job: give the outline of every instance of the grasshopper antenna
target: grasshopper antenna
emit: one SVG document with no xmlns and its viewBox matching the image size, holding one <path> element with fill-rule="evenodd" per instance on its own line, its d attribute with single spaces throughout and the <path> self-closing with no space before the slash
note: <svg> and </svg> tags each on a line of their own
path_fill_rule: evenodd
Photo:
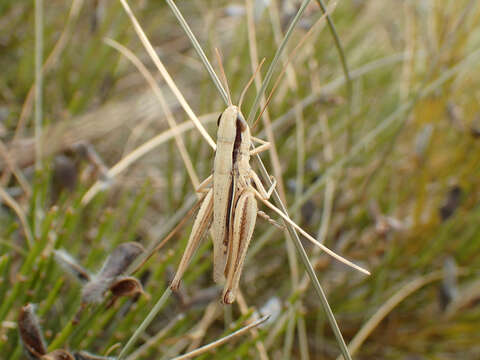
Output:
<svg viewBox="0 0 480 360">
<path fill-rule="evenodd" d="M 220 53 L 217 47 L 215 50 L 217 58 L 218 64 L 219 62 L 220 70 L 221 74 L 223 82 L 224 82 L 228 98 L 228 105 L 232 106 L 231 94 L 230 96 L 230 91 L 222 62 L 221 54 Z"/>
<path fill-rule="evenodd" d="M 264 62 L 265 62 L 265 58 L 263 58 L 257 67 L 255 71 L 243 89 L 238 102 L 238 106 L 241 110 L 241 106 L 243 102 L 244 97 L 249 87 L 255 78 L 257 74 L 261 68 Z"/>
<path fill-rule="evenodd" d="M 286 70 L 287 67 L 293 59 L 298 50 L 311 35 L 313 31 L 317 26 L 326 16 L 329 12 L 321 16 L 311 27 L 301 40 L 292 51 L 282 69 L 268 97 L 266 102 L 255 121 L 253 124 L 252 129 L 254 129 L 267 107 L 270 102 L 275 91 Z"/>
</svg>

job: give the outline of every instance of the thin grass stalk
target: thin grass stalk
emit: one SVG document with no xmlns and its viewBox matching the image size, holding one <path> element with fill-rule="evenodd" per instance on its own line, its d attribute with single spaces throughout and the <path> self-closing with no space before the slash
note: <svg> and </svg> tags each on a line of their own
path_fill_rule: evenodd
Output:
<svg viewBox="0 0 480 360">
<path fill-rule="evenodd" d="M 270 116 L 265 95 L 262 95 L 260 105 L 265 109 L 261 117 L 263 122 L 268 141 L 271 145 L 269 153 L 274 175 L 277 180 L 277 186 L 281 199 L 286 202 L 286 198 L 282 176 L 280 163 L 274 133 L 272 129 Z M 258 55 L 257 44 L 256 27 L 254 17 L 253 0 L 246 0 L 245 3 L 246 8 L 248 40 L 251 63 L 253 72 L 258 66 Z M 298 285 L 299 273 L 297 259 L 295 253 L 295 249 L 292 243 L 287 240 L 286 230 L 284 230 L 285 234 L 285 244 L 290 272 L 292 294 Z M 255 85 L 258 92 L 261 87 L 262 82 L 260 72 L 255 75 Z M 293 339 L 293 335 L 295 330 L 294 326 L 289 326 L 285 335 L 286 339 Z M 289 318 L 289 324 L 295 321 L 294 313 L 288 313 L 294 316 Z M 285 344 L 292 344 L 292 341 L 285 341 Z M 280 37 L 276 43 L 281 43 Z M 285 64 L 290 62 L 286 59 Z M 275 4 L 270 5 L 275 7 Z M 284 350 L 284 355 L 287 353 Z"/>
<path fill-rule="evenodd" d="M 43 27 L 44 29 L 43 20 L 44 15 L 43 12 L 43 0 L 35 0 L 35 142 L 36 146 L 35 148 L 36 152 L 35 169 L 37 172 L 41 170 L 42 166 L 41 156 L 42 154 L 41 141 L 42 131 L 43 101 L 43 76 L 42 72 L 43 54 Z"/>
<path fill-rule="evenodd" d="M 295 330 L 296 326 L 296 316 L 299 305 L 298 301 L 297 303 L 291 304 L 289 310 L 287 318 L 287 323 L 285 331 L 285 335 L 283 343 L 282 360 L 288 360 L 292 358 L 291 354 L 293 346 Z"/>
<path fill-rule="evenodd" d="M 186 354 L 176 357 L 171 360 L 182 360 L 189 359 L 202 354 L 206 352 L 210 351 L 223 344 L 237 337 L 258 326 L 267 320 L 271 316 L 265 316 L 260 319 L 248 325 L 247 325 L 236 331 L 211 343 L 206 345 Z"/>
<path fill-rule="evenodd" d="M 168 124 L 172 130 L 176 130 L 178 126 L 163 94 L 155 79 L 151 73 L 132 51 L 119 43 L 111 39 L 105 38 L 104 41 L 110 46 L 114 48 L 127 58 L 137 69 L 144 77 L 156 96 L 166 117 Z M 199 180 L 183 140 L 178 131 L 174 131 L 174 136 L 177 147 L 193 186 L 197 188 L 199 184 Z"/>
<path fill-rule="evenodd" d="M 168 286 L 155 305 L 151 310 L 147 316 L 136 330 L 122 349 L 118 357 L 118 360 L 124 359 L 128 353 L 130 349 L 135 343 L 139 336 L 142 335 L 145 330 L 154 319 L 159 312 L 163 307 L 171 295 L 171 290 Z"/>
<path fill-rule="evenodd" d="M 186 121 L 155 136 L 133 150 L 119 161 L 107 171 L 107 175 L 112 178 L 115 178 L 135 163 L 139 159 L 157 148 L 157 147 L 174 138 L 175 134 L 180 134 L 194 128 L 194 124 L 190 121 Z M 104 183 L 101 181 L 97 181 L 91 186 L 82 198 L 82 205 L 87 205 L 100 190 L 104 187 Z M 209 123 L 217 119 L 210 116 L 201 122 Z"/>
<path fill-rule="evenodd" d="M 304 188 L 305 143 L 304 138 L 305 134 L 305 130 L 303 112 L 303 108 L 295 106 L 295 111 L 296 127 L 295 127 L 297 146 L 296 145 L 297 155 L 297 172 L 295 186 L 295 199 L 299 198 Z M 293 339 L 292 333 L 296 330 L 290 324 L 293 319 L 296 321 L 298 332 L 297 334 L 300 347 L 300 355 L 302 360 L 309 359 L 308 342 L 306 336 L 306 325 L 302 314 L 296 312 L 291 314 L 292 318 L 289 319 L 289 324 L 285 336 L 285 342 L 286 346 L 293 342 L 288 339 Z M 284 66 L 271 92 L 272 94 L 275 90 L 277 83 L 285 72 L 287 76 L 287 83 L 290 89 L 295 93 L 298 89 L 297 77 L 291 62 L 292 56 L 301 45 L 297 44 L 291 55 L 283 59 Z M 279 10 L 274 1 L 269 8 L 272 27 L 276 44 L 281 44 L 283 34 L 281 28 Z M 297 267 L 296 257 L 290 254 L 294 252 L 294 247 L 292 241 L 286 241 L 289 263 L 292 263 L 291 257 L 293 256 L 294 266 Z M 298 287 L 299 279 L 298 271 L 291 275 L 294 293 Z M 317 21 L 303 38 L 301 43 L 310 35 L 308 35 L 319 21 Z M 284 354 L 284 359 L 290 355 L 290 351 L 285 349 Z M 294 221 L 298 221 L 299 215 L 294 216 Z M 271 128 L 271 124 L 269 121 L 269 131 L 274 132 Z M 285 202 L 285 196 L 280 192 L 281 197 Z M 299 299 L 300 307 L 303 300 Z M 320 251 L 318 247 L 314 250 Z"/>
<path fill-rule="evenodd" d="M 52 67 L 58 59 L 68 43 L 69 36 L 71 35 L 71 30 L 77 19 L 85 0 L 73 0 L 64 29 L 42 67 L 42 75 L 45 75 Z M 26 125 L 25 122 L 30 115 L 31 114 L 32 100 L 35 100 L 36 84 L 33 84 L 29 90 L 21 110 L 12 141 L 16 140 L 21 136 Z"/>
<path fill-rule="evenodd" d="M 0 199 L 16 213 L 22 225 L 29 250 L 32 248 L 34 240 L 34 235 L 27 220 L 27 218 L 24 212 L 18 202 L 13 198 L 5 191 L 3 187 L 0 187 Z"/>
<path fill-rule="evenodd" d="M 213 300 L 206 306 L 201 318 L 187 333 L 187 338 L 191 338 L 191 340 L 187 347 L 185 351 L 187 353 L 196 349 L 200 347 L 206 335 L 208 330 L 212 325 L 219 317 L 223 311 L 221 304 L 216 300 Z M 231 325 L 229 324 L 227 328 Z"/>
<path fill-rule="evenodd" d="M 339 345 L 341 352 L 345 359 L 351 360 L 351 357 L 335 318 L 322 287 L 318 279 L 311 263 L 300 239 L 295 229 L 287 222 L 283 220 L 284 224 L 288 230 L 291 237 L 309 276 L 313 284 L 315 290 L 321 302 L 321 304 L 326 314 L 333 332 Z M 258 154 L 254 157 L 256 157 L 263 178 L 268 188 L 272 185 L 267 171 Z M 281 200 L 276 190 L 274 190 L 272 195 L 274 200 L 277 204 L 282 212 L 287 213 L 286 209 Z"/>
<path fill-rule="evenodd" d="M 10 179 L 10 176 L 6 174 L 11 172 L 17 180 L 20 186 L 24 192 L 28 199 L 32 193 L 32 189 L 30 184 L 18 166 L 10 157 L 8 153 L 8 149 L 6 145 L 0 139 L 0 156 L 3 158 L 6 165 L 4 174 L 0 180 L 1 182 L 0 186 L 7 186 Z"/>
<path fill-rule="evenodd" d="M 228 95 L 221 83 L 216 73 L 207 58 L 201 46 L 198 41 L 191 42 L 197 53 L 200 57 L 207 71 L 211 77 L 216 79 L 214 83 L 222 98 L 227 104 L 228 100 Z M 189 38 L 194 38 L 196 39 L 188 24 L 184 19 L 182 14 L 176 5 L 173 0 L 165 0 L 169 6 L 185 32 Z"/>
<path fill-rule="evenodd" d="M 185 318 L 185 314 L 180 314 L 175 317 L 160 331 L 149 339 L 141 346 L 125 359 L 128 360 L 135 360 L 142 356 L 144 356 L 147 351 L 154 345 L 158 344 L 159 341 L 181 320 Z"/>
<path fill-rule="evenodd" d="M 276 340 L 277 338 L 282 332 L 285 327 L 289 317 L 290 317 L 289 312 L 291 312 L 292 307 L 289 307 L 286 312 L 283 312 L 273 325 L 270 328 L 265 340 L 265 343 L 267 350 L 273 347 L 274 344 L 276 344 Z"/>
<path fill-rule="evenodd" d="M 305 151 L 303 138 L 304 136 L 304 126 L 303 109 L 299 107 L 295 107 L 296 128 L 295 129 L 297 137 L 297 172 L 295 192 L 295 197 L 302 193 L 303 189 Z M 290 56 L 283 56 L 283 68 L 278 78 L 279 80 L 285 72 L 286 75 L 287 83 L 292 92 L 296 93 L 298 89 L 298 83 L 295 71 L 291 61 L 299 46 L 297 45 Z M 270 21 L 272 28 L 275 41 L 277 45 L 281 44 L 283 36 L 281 25 L 279 10 L 276 3 L 273 1 L 269 7 Z M 283 201 L 287 201 L 281 190 L 280 195 Z M 273 132 L 270 122 L 268 131 Z M 274 92 L 275 86 L 274 84 L 271 94 Z M 264 100 L 260 106 L 264 107 Z M 294 221 L 299 220 L 295 216 Z M 309 37 L 306 34 L 304 38 Z M 316 23 L 311 27 L 315 27 Z M 264 112 L 267 113 L 267 108 Z"/>
<path fill-rule="evenodd" d="M 431 283 L 442 279 L 444 274 L 442 270 L 439 270 L 423 276 L 418 277 L 407 283 L 403 286 L 378 309 L 374 314 L 362 327 L 356 334 L 348 346 L 350 353 L 355 354 L 359 349 L 363 343 L 384 318 L 400 303 L 406 298 L 421 288 Z M 339 356 L 336 360 L 343 360 L 343 356 Z"/>
<path fill-rule="evenodd" d="M 281 165 L 277 149 L 274 133 L 271 125 L 271 121 L 269 111 L 267 107 L 262 118 L 264 124 L 264 128 L 267 139 L 271 144 L 271 148 L 269 152 L 269 156 L 272 164 L 274 176 L 277 178 L 277 186 L 279 190 L 281 198 L 286 201 L 285 189 L 284 182 L 281 175 Z M 256 35 L 256 29 L 253 12 L 254 12 L 252 0 L 246 0 L 247 33 L 248 37 L 249 51 L 251 65 L 253 74 L 258 66 L 258 55 Z M 262 81 L 260 72 L 257 72 L 255 76 L 255 85 L 258 92 L 261 87 Z M 261 99 L 261 103 L 262 109 L 266 104 L 265 94 L 263 95 Z"/>
<path fill-rule="evenodd" d="M 308 336 L 305 319 L 303 315 L 304 314 L 299 314 L 297 319 L 297 323 L 298 335 L 300 352 L 301 360 L 309 360 L 310 358 L 309 353 L 308 340 Z"/>
<path fill-rule="evenodd" d="M 261 87 L 257 94 L 252 107 L 247 118 L 247 122 L 251 124 L 260 104 L 260 102 L 273 75 L 273 73 L 280 58 L 280 56 L 285 48 L 288 41 L 294 30 L 296 25 L 310 2 L 310 0 L 304 0 L 295 16 L 292 20 L 282 42 L 278 48 L 272 61 L 270 65 Z"/>
<path fill-rule="evenodd" d="M 188 116 L 195 125 L 200 133 L 211 147 L 215 150 L 216 148 L 216 144 L 202 125 L 178 88 L 163 64 L 157 54 L 139 23 L 128 4 L 125 0 L 120 0 L 121 3 L 126 13 L 130 19 L 138 36 L 158 70 Z"/>
<path fill-rule="evenodd" d="M 250 330 L 252 336 L 255 341 L 255 345 L 259 354 L 260 360 L 268 360 L 269 358 L 263 341 L 258 339 L 259 334 L 257 329 L 254 328 Z M 249 309 L 245 299 L 242 292 L 240 290 L 237 296 L 237 302 L 242 315 L 245 316 L 249 311 Z M 254 320 L 258 320 L 258 316 L 255 311 L 253 315 Z"/>
<path fill-rule="evenodd" d="M 345 78 L 346 84 L 349 113 L 351 117 L 353 113 L 353 91 L 352 82 L 344 50 L 334 24 L 329 14 L 325 5 L 322 0 L 316 0 L 317 3 L 323 13 L 323 14 L 327 16 L 327 23 L 330 31 L 334 40 L 334 43 L 338 53 L 341 63 Z M 347 130 L 347 134 L 346 147 L 347 151 L 350 150 L 352 140 L 353 124 L 350 120 Z"/>
<path fill-rule="evenodd" d="M 183 213 L 182 210 L 187 208 L 189 209 L 171 231 L 159 242 L 154 240 L 150 245 L 144 256 L 139 257 L 139 261 L 134 263 L 128 268 L 127 273 L 133 274 L 140 270 L 147 261 L 169 241 L 183 226 L 185 222 L 189 221 L 193 214 L 202 203 L 203 199 L 199 199 L 196 203 L 190 204 L 190 201 L 187 200 L 186 205 L 180 211 L 176 213 L 174 219 L 176 219 L 178 213 Z"/>
<path fill-rule="evenodd" d="M 42 134 L 43 100 L 43 76 L 42 72 L 43 54 L 43 32 L 44 28 L 43 19 L 44 16 L 43 11 L 43 0 L 35 0 L 35 116 L 34 121 L 35 135 L 35 172 L 37 177 L 39 177 L 42 167 Z M 38 237 L 40 232 L 41 210 L 41 191 L 35 191 L 34 208 L 34 232 Z"/>
<path fill-rule="evenodd" d="M 318 232 L 317 238 L 321 243 L 325 243 L 328 233 L 332 210 L 333 206 L 333 202 L 335 193 L 335 183 L 334 176 L 330 176 L 326 181 L 326 185 L 324 194 L 323 209 L 320 226 Z M 333 147 L 331 141 L 331 137 L 327 119 L 326 115 L 321 115 L 320 121 L 322 128 L 323 141 L 325 143 L 323 152 L 325 161 L 330 164 L 333 159 Z M 314 249 L 314 254 L 320 252 L 316 249 Z"/>
<path fill-rule="evenodd" d="M 337 50 L 341 63 L 345 78 L 347 91 L 347 95 L 350 103 L 352 98 L 353 91 L 352 90 L 352 83 L 348 66 L 347 61 L 343 47 L 336 29 L 334 24 L 323 1 L 324 0 L 316 0 L 316 1 L 322 12 L 327 18 L 327 23 L 330 31 L 334 40 L 335 46 Z"/>
</svg>

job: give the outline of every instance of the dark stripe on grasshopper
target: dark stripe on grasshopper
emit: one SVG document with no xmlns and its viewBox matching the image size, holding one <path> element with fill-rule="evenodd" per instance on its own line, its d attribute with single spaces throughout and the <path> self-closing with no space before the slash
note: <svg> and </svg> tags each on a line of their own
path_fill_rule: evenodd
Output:
<svg viewBox="0 0 480 360">
<path fill-rule="evenodd" d="M 226 227 L 227 231 L 225 233 L 225 239 L 224 237 L 223 242 L 227 247 L 231 231 L 231 227 L 230 225 L 231 219 L 231 215 L 234 206 L 233 202 L 235 189 L 235 185 L 234 176 L 232 177 L 232 181 L 230 186 L 228 202 L 230 205 L 228 206 L 226 220 Z M 234 169 L 238 155 L 238 154 L 242 139 L 242 133 L 245 129 L 244 125 L 239 117 L 237 117 L 236 122 L 236 133 L 232 155 L 232 175 L 233 175 L 233 167 Z"/>
</svg>

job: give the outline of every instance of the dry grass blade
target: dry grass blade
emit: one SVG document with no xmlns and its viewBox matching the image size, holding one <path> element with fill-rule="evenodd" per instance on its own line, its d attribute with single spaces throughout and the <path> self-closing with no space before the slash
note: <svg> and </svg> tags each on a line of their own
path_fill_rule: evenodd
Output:
<svg viewBox="0 0 480 360">
<path fill-rule="evenodd" d="M 34 238 L 32 230 L 31 230 L 28 222 L 24 212 L 18 203 L 5 191 L 3 187 L 0 187 L 0 197 L 5 203 L 7 205 L 16 213 L 23 227 L 27 242 L 29 248 L 31 248 L 33 244 Z"/>
<path fill-rule="evenodd" d="M 267 360 L 269 359 L 268 354 L 263 341 L 262 340 L 258 340 L 254 343 L 257 349 L 260 360 Z M 237 301 L 239 308 L 241 312 L 244 316 L 248 313 L 249 309 L 242 293 L 240 291 L 237 297 Z M 257 339 L 259 336 L 258 330 L 254 328 L 250 331 L 254 339 Z M 258 319 L 258 315 L 254 312 L 254 320 Z"/>
<path fill-rule="evenodd" d="M 306 9 L 310 2 L 310 0 L 304 0 L 296 14 L 292 20 L 282 42 L 278 48 L 268 70 L 261 87 L 257 94 L 247 119 L 247 123 L 252 123 L 254 117 L 263 95 L 273 75 L 273 73 L 282 53 L 285 48 L 287 43 L 303 13 Z"/>
<path fill-rule="evenodd" d="M 362 327 L 356 334 L 348 346 L 348 348 L 351 354 L 355 354 L 366 339 L 384 318 L 403 300 L 416 291 L 432 282 L 439 280 L 443 277 L 443 271 L 436 271 L 424 276 L 419 277 L 406 284 L 401 288 L 377 310 L 377 311 Z M 342 360 L 343 356 L 339 356 L 336 360 Z"/>
<path fill-rule="evenodd" d="M 186 354 L 174 358 L 171 360 L 182 360 L 189 359 L 202 354 L 206 352 L 210 351 L 223 344 L 249 331 L 249 330 L 258 326 L 269 319 L 269 316 L 265 316 L 258 320 L 246 326 L 245 326 L 231 334 L 228 335 L 213 342 L 195 350 Z"/>
<path fill-rule="evenodd" d="M 268 108 L 265 109 L 265 114 L 262 118 L 267 139 L 267 141 L 271 143 L 271 148 L 269 152 L 269 155 L 273 170 L 274 175 L 277 179 L 278 183 L 277 185 L 281 198 L 286 202 L 285 187 L 282 175 L 282 168 L 277 148 L 275 134 L 271 125 L 271 120 Z M 252 0 L 246 0 L 246 8 L 247 30 L 250 60 L 252 71 L 258 62 L 258 51 L 256 31 L 256 27 L 254 17 L 254 6 Z M 296 263 L 294 260 L 294 251 L 291 246 L 287 244 L 287 249 L 289 261 L 291 267 L 292 273 L 296 272 Z M 255 85 L 258 92 L 261 88 L 262 82 L 261 74 L 256 72 L 255 79 Z M 262 95 L 260 105 L 265 108 L 265 95 Z M 255 124 L 252 124 L 252 129 L 255 129 Z"/>
<path fill-rule="evenodd" d="M 178 322 L 184 318 L 184 314 L 180 314 L 172 319 L 169 324 L 156 334 L 149 339 L 129 356 L 128 356 L 126 360 L 135 360 L 139 358 L 145 354 L 149 349 L 151 347 L 158 343 L 158 341 L 166 335 Z"/>
<path fill-rule="evenodd" d="M 219 79 L 213 68 L 209 62 L 202 48 L 198 42 L 194 42 L 193 45 L 198 54 L 201 58 L 202 62 L 205 66 L 207 71 L 211 77 L 216 79 L 215 84 L 222 97 L 225 102 L 227 102 L 229 96 L 227 91 L 223 87 L 217 85 L 221 84 Z M 188 24 L 183 17 L 180 11 L 172 0 L 165 0 L 179 21 L 180 24 L 190 39 L 195 37 Z"/>
<path fill-rule="evenodd" d="M 172 139 L 175 135 L 191 130 L 194 126 L 192 122 L 186 121 L 169 130 L 162 132 L 138 147 L 123 158 L 116 164 L 108 170 L 107 174 L 110 178 L 114 178 L 124 171 L 142 157 L 155 149 L 162 144 Z M 82 199 L 82 204 L 84 205 L 88 204 L 99 191 L 101 191 L 104 186 L 103 182 L 97 181 L 85 194 Z M 207 123 L 214 121 L 214 117 L 210 116 L 204 121 Z"/>
<path fill-rule="evenodd" d="M 30 197 L 32 192 L 31 186 L 26 178 L 15 162 L 9 157 L 8 150 L 5 144 L 0 139 L 0 156 L 4 159 L 6 166 L 6 170 L 8 169 L 2 176 L 2 183 L 1 185 L 5 186 L 8 182 L 10 176 L 6 176 L 9 171 L 14 175 L 22 189 L 25 193 L 27 197 Z"/>
<path fill-rule="evenodd" d="M 254 121 L 253 126 L 254 127 L 261 117 L 272 99 L 273 95 L 283 76 L 284 75 L 297 52 L 303 45 L 306 41 L 311 36 L 318 25 L 322 23 L 324 19 L 336 9 L 337 3 L 333 2 L 330 6 L 326 13 L 321 16 L 311 27 L 298 43 L 289 55 L 282 69 L 269 94 L 267 99 L 256 120 Z"/>
<path fill-rule="evenodd" d="M 126 0 L 120 0 L 122 5 L 133 24 L 136 32 L 151 58 L 164 79 L 191 120 L 195 125 L 201 134 L 212 148 L 216 150 L 216 144 L 202 125 L 193 111 L 188 104 L 168 72 L 164 66 L 137 20 L 130 8 Z"/>
<path fill-rule="evenodd" d="M 144 77 L 156 96 L 166 117 L 168 123 L 171 129 L 177 129 L 177 124 L 169 107 L 163 95 L 161 90 L 153 76 L 150 72 L 132 51 L 115 41 L 107 38 L 103 40 L 109 45 L 113 47 L 131 61 L 134 65 Z M 191 181 L 194 187 L 197 187 L 199 183 L 198 177 L 196 173 L 182 138 L 179 132 L 175 131 L 174 134 L 176 143 L 181 156 Z"/>
<path fill-rule="evenodd" d="M 43 76 L 51 69 L 58 59 L 68 43 L 69 38 L 71 34 L 71 30 L 79 14 L 85 0 L 73 0 L 64 29 L 42 67 Z M 25 122 L 31 113 L 32 100 L 34 99 L 36 83 L 30 87 L 21 110 L 13 139 L 15 141 L 22 134 L 26 124 Z"/>
</svg>

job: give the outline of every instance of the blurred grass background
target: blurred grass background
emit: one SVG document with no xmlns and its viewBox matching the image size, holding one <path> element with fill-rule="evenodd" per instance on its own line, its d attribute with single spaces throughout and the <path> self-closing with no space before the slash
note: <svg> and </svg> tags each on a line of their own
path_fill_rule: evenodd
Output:
<svg viewBox="0 0 480 360">
<path fill-rule="evenodd" d="M 347 343 L 375 316 L 381 316 L 355 351 L 356 359 L 479 359 L 480 352 L 478 267 L 480 263 L 479 191 L 480 83 L 480 5 L 472 0 L 343 0 L 331 14 L 344 47 L 352 78 L 352 97 L 348 96 L 339 59 L 329 32 L 322 22 L 296 53 L 267 110 L 276 151 L 261 156 L 275 175 L 291 214 L 309 233 L 316 235 L 330 247 L 373 272 L 367 279 L 321 254 L 305 242 Z M 118 1 L 49 1 L 44 7 L 44 86 L 42 147 L 45 154 L 42 171 L 34 175 L 35 152 L 32 89 L 35 79 L 34 3 L 30 1 L 1 1 L 0 8 L 0 162 L 3 205 L 0 214 L 0 350 L 6 360 L 23 358 L 16 325 L 19 308 L 29 302 L 36 303 L 47 342 L 55 347 L 114 354 L 125 343 L 164 290 L 178 264 L 190 232 L 191 221 L 137 273 L 148 295 L 135 299 L 123 299 L 107 309 L 103 303 L 86 309 L 73 325 L 80 303 L 81 286 L 54 261 L 53 249 L 65 249 L 92 273 L 100 269 L 107 255 L 120 243 L 137 240 L 146 248 L 162 239 L 192 206 L 195 194 L 174 142 L 163 143 L 113 179 L 110 185 L 85 205 L 80 201 L 89 187 L 102 176 L 100 170 L 71 148 L 78 141 L 90 143 L 109 168 L 131 151 L 168 128 L 159 103 L 135 67 L 102 39 L 109 37 L 130 48 L 153 73 L 157 74 Z M 262 347 L 271 359 L 334 359 L 340 354 L 320 305 L 282 232 L 259 219 L 241 281 L 244 303 L 225 308 L 218 306 L 218 290 L 212 286 L 210 240 L 206 241 L 185 274 L 183 295 L 189 302 L 173 297 L 145 334 L 130 359 L 162 359 L 209 342 L 239 326 L 253 311 L 273 314 L 270 323 L 260 329 L 258 338 L 248 334 L 215 350 L 208 358 L 262 358 Z M 254 19 L 248 26 L 245 3 L 195 0 L 177 3 L 211 60 L 219 47 L 234 101 L 251 75 L 252 24 L 255 28 L 258 57 L 269 63 L 299 3 L 295 1 L 254 1 Z M 145 0 L 130 3 L 164 64 L 198 116 L 208 120 L 207 129 L 215 139 L 215 121 L 224 105 L 186 37 L 165 3 Z M 214 153 L 194 129 L 182 134 L 200 181 L 211 173 Z M 288 54 L 322 14 L 312 1 L 288 46 Z M 188 120 L 158 75 L 157 80 L 178 123 Z M 242 107 L 247 115 L 255 94 L 251 89 Z M 266 140 L 263 121 L 251 133 Z M 34 238 L 30 245 L 25 235 L 30 231 Z M 19 221 L 18 212 L 25 214 L 25 223 Z M 35 205 L 44 211 L 35 217 Z"/>
</svg>

